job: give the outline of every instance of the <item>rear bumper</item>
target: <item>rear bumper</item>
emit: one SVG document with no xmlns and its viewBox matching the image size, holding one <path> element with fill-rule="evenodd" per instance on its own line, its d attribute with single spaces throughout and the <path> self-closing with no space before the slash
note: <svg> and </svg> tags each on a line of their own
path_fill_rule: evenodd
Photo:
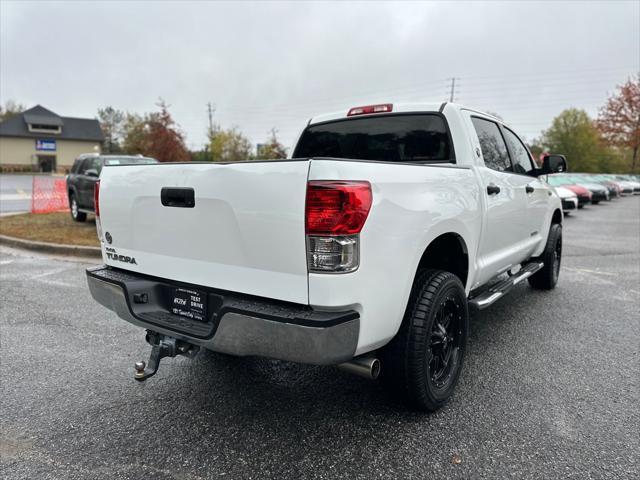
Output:
<svg viewBox="0 0 640 480">
<path fill-rule="evenodd" d="M 357 347 L 360 322 L 358 313 L 352 310 L 344 311 L 316 311 L 307 306 L 275 301 L 213 289 L 176 283 L 106 267 L 95 267 L 86 270 L 89 289 L 94 299 L 123 319 L 135 325 L 189 342 L 214 351 L 241 356 L 253 355 L 319 365 L 338 364 L 353 358 Z M 165 298 L 170 287 L 183 287 L 205 291 L 207 299 L 208 312 L 206 321 L 193 320 L 172 314 L 167 307 L 170 300 Z M 146 294 L 147 302 L 143 304 L 135 303 L 140 294 Z"/>
</svg>

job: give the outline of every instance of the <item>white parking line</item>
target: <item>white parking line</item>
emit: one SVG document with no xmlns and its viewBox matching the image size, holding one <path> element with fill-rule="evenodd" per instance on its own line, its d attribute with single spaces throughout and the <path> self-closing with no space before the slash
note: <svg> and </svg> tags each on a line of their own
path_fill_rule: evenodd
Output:
<svg viewBox="0 0 640 480">
<path fill-rule="evenodd" d="M 23 192 L 22 194 L 18 193 L 14 194 L 4 194 L 0 195 L 0 202 L 5 201 L 27 200 L 31 198 L 31 196 Z"/>
</svg>

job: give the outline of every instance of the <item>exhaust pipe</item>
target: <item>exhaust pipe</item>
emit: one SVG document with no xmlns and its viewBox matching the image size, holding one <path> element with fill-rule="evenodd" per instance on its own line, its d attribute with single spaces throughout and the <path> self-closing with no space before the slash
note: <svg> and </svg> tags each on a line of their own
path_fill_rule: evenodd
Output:
<svg viewBox="0 0 640 480">
<path fill-rule="evenodd" d="M 354 358 L 350 361 L 338 365 L 338 368 L 349 373 L 354 374 L 369 379 L 377 379 L 381 371 L 381 363 L 379 359 L 371 356 L 362 356 Z"/>
</svg>

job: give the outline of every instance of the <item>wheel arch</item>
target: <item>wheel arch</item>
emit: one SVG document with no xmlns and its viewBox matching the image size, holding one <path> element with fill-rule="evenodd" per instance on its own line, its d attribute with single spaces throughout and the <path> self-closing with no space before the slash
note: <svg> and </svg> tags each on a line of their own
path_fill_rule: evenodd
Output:
<svg viewBox="0 0 640 480">
<path fill-rule="evenodd" d="M 414 278 L 422 271 L 429 268 L 443 270 L 452 273 L 458 277 L 465 287 L 469 278 L 469 249 L 467 243 L 461 234 L 454 232 L 447 232 L 439 235 L 429 242 L 422 254 L 417 266 Z"/>
<path fill-rule="evenodd" d="M 70 200 L 72 194 L 76 196 L 76 200 L 78 196 L 76 187 L 72 185 L 68 185 L 67 190 L 67 195 Z"/>
</svg>

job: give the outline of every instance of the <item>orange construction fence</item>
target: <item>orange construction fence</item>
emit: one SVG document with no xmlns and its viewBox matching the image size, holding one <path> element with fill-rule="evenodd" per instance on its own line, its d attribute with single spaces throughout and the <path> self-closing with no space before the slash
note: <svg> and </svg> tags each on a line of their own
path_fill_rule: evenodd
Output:
<svg viewBox="0 0 640 480">
<path fill-rule="evenodd" d="M 49 213 L 69 210 L 68 196 L 66 189 L 66 178 L 51 177 L 33 176 L 32 190 L 31 213 Z"/>
</svg>

